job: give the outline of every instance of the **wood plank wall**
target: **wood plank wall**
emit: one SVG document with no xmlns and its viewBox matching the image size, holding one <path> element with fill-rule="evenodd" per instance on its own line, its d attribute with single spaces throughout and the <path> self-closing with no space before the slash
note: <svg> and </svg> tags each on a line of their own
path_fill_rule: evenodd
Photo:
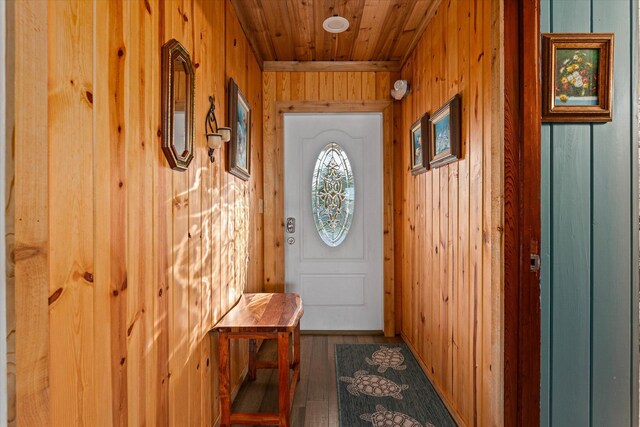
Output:
<svg viewBox="0 0 640 427">
<path fill-rule="evenodd" d="M 606 123 L 544 123 L 541 128 L 541 219 L 542 223 L 541 312 L 541 426 L 592 425 L 638 426 L 638 416 L 638 220 L 638 3 L 630 0 L 575 0 L 568 2 L 557 0 L 542 0 L 541 11 L 541 32 L 615 33 L 613 61 L 613 121 Z"/>
<path fill-rule="evenodd" d="M 277 141 L 276 129 L 277 119 L 276 103 L 282 101 L 325 101 L 334 105 L 338 104 L 342 101 L 357 101 L 390 100 L 390 91 L 392 83 L 399 77 L 398 73 L 384 72 L 283 72 L 263 72 L 264 132 L 264 187 L 269 197 L 265 198 L 264 233 L 264 242 L 265 246 L 264 261 L 265 287 L 270 291 L 283 291 L 285 282 L 284 259 L 284 208 L 283 191 L 284 181 L 283 154 Z M 394 305 L 396 331 L 399 332 L 401 299 L 400 294 L 401 283 L 396 270 L 395 279 L 395 294 Z M 394 179 L 394 218 L 398 218 L 395 224 L 390 224 L 396 232 L 400 225 L 401 211 L 400 188 Z M 393 145 L 401 144 L 393 131 Z M 402 238 L 395 238 L 395 248 L 399 249 L 397 243 Z M 392 205 L 385 200 L 385 206 Z M 386 259 L 393 259 L 387 253 Z M 392 125 L 385 122 L 385 126 Z"/>
<path fill-rule="evenodd" d="M 4 201 L 5 223 L 5 236 L 6 274 L 5 278 L 6 290 L 5 298 L 7 311 L 6 316 L 7 370 L 7 422 L 9 426 L 15 425 L 16 400 L 16 372 L 15 355 L 16 348 L 14 291 L 15 293 L 15 259 L 13 255 L 14 251 L 15 225 L 15 182 L 14 178 L 15 146 L 14 131 L 13 127 L 7 125 L 4 130 L 6 143 L 4 155 L 5 169 L 5 197 Z M 13 55 L 14 35 L 10 24 L 11 18 L 14 14 L 14 3 L 6 2 L 6 56 L 7 60 L 5 94 L 6 109 L 5 124 L 11 124 L 14 120 L 14 114 L 12 101 L 14 94 L 14 85 L 7 83 L 14 81 L 14 69 L 11 59 Z"/>
<path fill-rule="evenodd" d="M 398 234 L 402 239 L 399 259 L 402 279 L 402 333 L 461 425 L 474 426 L 492 426 L 502 424 L 501 341 L 501 304 L 502 281 L 500 268 L 502 219 L 501 212 L 501 164 L 500 139 L 492 136 L 492 124 L 496 116 L 492 98 L 498 91 L 492 87 L 492 60 L 496 59 L 492 44 L 492 20 L 496 15 L 494 1 L 442 1 L 422 39 L 402 70 L 402 77 L 412 83 L 412 90 L 402 102 L 402 115 L 398 129 L 405 144 L 398 145 L 395 155 L 403 160 L 396 177 L 403 182 L 402 230 Z M 462 97 L 462 160 L 414 177 L 409 170 L 409 150 L 406 144 L 411 124 L 426 112 L 433 113 L 457 92 Z"/>
<path fill-rule="evenodd" d="M 5 220 L 6 216 L 6 208 L 0 210 L 0 396 L 4 396 L 8 396 L 8 358 L 9 350 L 7 346 L 7 323 L 8 319 L 6 305 L 7 298 L 6 294 L 7 264 L 7 249 Z M 5 160 L 9 151 L 7 144 L 6 122 L 7 112 L 6 104 L 7 100 L 6 91 L 6 66 L 1 66 L 0 71 L 0 88 L 2 88 L 0 95 L 0 146 L 1 157 L 0 164 L 0 200 L 6 207 L 8 199 L 6 195 L 6 189 L 10 187 L 6 182 L 7 178 L 14 176 L 6 174 L 6 164 L 14 162 Z M 6 58 L 6 40 L 7 36 L 6 23 L 6 2 L 0 5 L 0 58 Z M 8 415 L 7 411 L 8 399 L 3 397 L 0 403 L 0 425 L 4 426 L 8 425 Z"/>
<path fill-rule="evenodd" d="M 19 426 L 66 425 L 98 425 L 211 426 L 218 416 L 214 343 L 206 331 L 234 304 L 242 292 L 263 290 L 262 197 L 262 75 L 231 6 L 226 0 L 167 0 L 91 2 L 27 0 L 13 3 L 8 21 L 16 37 L 12 60 L 15 68 L 15 118 L 10 132 L 15 133 L 15 193 L 9 191 L 9 219 L 15 217 L 16 294 L 17 404 L 13 408 Z M 190 53 L 196 72 L 195 133 L 196 157 L 187 172 L 170 171 L 161 150 L 160 47 L 171 38 L 179 39 Z M 246 183 L 225 172 L 226 152 L 216 152 L 216 164 L 208 162 L 203 120 L 209 107 L 208 95 L 215 95 L 218 121 L 226 124 L 226 83 L 233 77 L 253 107 L 251 179 Z M 239 379 L 246 363 L 238 345 L 234 349 L 234 379 Z"/>
</svg>

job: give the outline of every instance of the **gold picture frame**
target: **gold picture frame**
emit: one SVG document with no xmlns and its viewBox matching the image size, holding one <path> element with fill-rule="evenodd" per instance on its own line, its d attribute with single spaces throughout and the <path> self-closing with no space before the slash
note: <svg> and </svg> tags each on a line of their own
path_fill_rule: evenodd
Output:
<svg viewBox="0 0 640 427">
<path fill-rule="evenodd" d="M 428 148 L 430 163 L 431 168 L 437 168 L 459 160 L 461 153 L 461 98 L 458 93 L 449 100 L 430 117 L 428 127 L 429 131 Z"/>
<path fill-rule="evenodd" d="M 251 172 L 251 146 L 252 114 L 251 107 L 234 80 L 230 78 L 229 85 L 229 116 L 231 131 L 231 137 L 228 162 L 228 169 L 231 174 L 245 181 L 249 180 Z"/>
<path fill-rule="evenodd" d="M 428 145 L 429 128 L 428 123 L 430 114 L 426 113 L 413 123 L 410 129 L 409 147 L 410 155 L 410 169 L 413 176 L 426 172 L 429 168 Z"/>
<path fill-rule="evenodd" d="M 188 52 L 181 43 L 173 38 L 162 46 L 161 59 L 162 70 L 161 74 L 162 94 L 162 119 L 163 127 L 161 147 L 170 167 L 175 170 L 182 171 L 187 170 L 194 157 L 194 111 L 195 89 L 195 75 L 193 66 Z"/>
<path fill-rule="evenodd" d="M 589 33 L 585 34 L 567 33 L 547 33 L 542 35 L 543 57 L 542 92 L 542 122 L 607 122 L 612 121 L 613 72 L 614 33 Z"/>
</svg>

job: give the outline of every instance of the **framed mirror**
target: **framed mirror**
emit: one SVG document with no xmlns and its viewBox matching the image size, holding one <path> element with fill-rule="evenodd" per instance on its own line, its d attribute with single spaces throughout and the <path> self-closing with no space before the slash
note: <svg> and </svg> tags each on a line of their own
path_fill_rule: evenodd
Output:
<svg viewBox="0 0 640 427">
<path fill-rule="evenodd" d="M 194 100 L 195 84 L 194 71 L 189 54 L 177 40 L 173 39 L 162 46 L 162 103 L 163 125 L 162 148 L 171 168 L 175 170 L 186 170 L 193 159 L 194 155 L 193 143 L 194 137 Z"/>
</svg>

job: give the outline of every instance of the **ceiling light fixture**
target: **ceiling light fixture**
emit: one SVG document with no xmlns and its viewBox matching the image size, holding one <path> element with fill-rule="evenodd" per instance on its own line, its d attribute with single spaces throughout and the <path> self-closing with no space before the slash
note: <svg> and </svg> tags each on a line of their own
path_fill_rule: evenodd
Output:
<svg viewBox="0 0 640 427">
<path fill-rule="evenodd" d="M 345 31 L 349 28 L 349 21 L 345 18 L 341 16 L 333 16 L 324 20 L 323 27 L 327 32 L 332 33 L 341 33 Z"/>
<path fill-rule="evenodd" d="M 407 80 L 399 80 L 395 81 L 393 89 L 391 91 L 391 96 L 396 100 L 400 100 L 407 94 L 409 90 L 409 86 L 410 86 Z"/>
</svg>

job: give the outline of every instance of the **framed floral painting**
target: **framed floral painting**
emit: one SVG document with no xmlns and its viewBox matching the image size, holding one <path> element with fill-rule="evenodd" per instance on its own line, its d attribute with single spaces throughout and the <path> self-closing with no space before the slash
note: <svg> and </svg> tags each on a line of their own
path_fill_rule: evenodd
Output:
<svg viewBox="0 0 640 427">
<path fill-rule="evenodd" d="M 410 129 L 410 139 L 409 144 L 411 164 L 411 174 L 416 175 L 421 174 L 429 169 L 428 151 L 425 144 L 428 140 L 428 124 L 429 116 L 426 112 L 424 115 L 414 122 Z"/>
<path fill-rule="evenodd" d="M 550 33 L 543 36 L 542 120 L 546 122 L 606 122 L 612 120 L 613 60 L 614 35 L 609 33 L 565 34 Z"/>
</svg>

